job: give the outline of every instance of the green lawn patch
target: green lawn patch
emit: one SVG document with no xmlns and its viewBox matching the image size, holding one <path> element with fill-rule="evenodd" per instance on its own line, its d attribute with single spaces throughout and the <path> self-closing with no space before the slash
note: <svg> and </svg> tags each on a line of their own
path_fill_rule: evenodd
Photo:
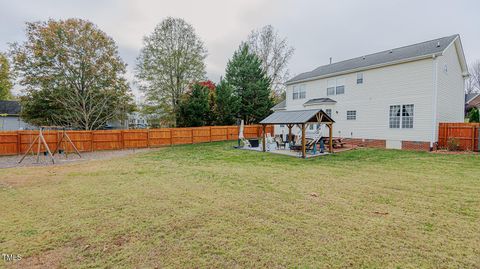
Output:
<svg viewBox="0 0 480 269">
<path fill-rule="evenodd" d="M 446 155 L 392 150 L 362 149 L 306 160 L 286 156 L 232 149 L 233 141 L 170 147 L 128 157 L 58 166 L 0 169 L 0 253 L 21 254 L 22 260 L 16 263 L 0 261 L 0 265 L 26 267 L 37 264 L 43 267 L 92 268 L 98 267 L 125 268 L 182 267 L 186 268 L 265 267 L 311 268 L 315 267 L 414 268 L 478 268 L 480 261 L 480 161 L 479 155 Z"/>
</svg>

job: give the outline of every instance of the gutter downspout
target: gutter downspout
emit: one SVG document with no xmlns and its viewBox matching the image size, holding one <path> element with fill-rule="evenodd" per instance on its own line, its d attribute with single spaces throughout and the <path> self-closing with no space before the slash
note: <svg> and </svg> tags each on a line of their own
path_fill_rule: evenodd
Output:
<svg viewBox="0 0 480 269">
<path fill-rule="evenodd" d="M 430 143 L 430 151 L 433 151 L 434 144 L 436 139 L 435 140 L 437 129 L 437 107 L 438 87 L 438 65 L 437 56 L 434 54 L 432 55 L 433 63 L 433 104 L 432 102 L 433 108 L 433 117 L 432 122 L 433 126 L 432 131 L 432 135 Z"/>
</svg>

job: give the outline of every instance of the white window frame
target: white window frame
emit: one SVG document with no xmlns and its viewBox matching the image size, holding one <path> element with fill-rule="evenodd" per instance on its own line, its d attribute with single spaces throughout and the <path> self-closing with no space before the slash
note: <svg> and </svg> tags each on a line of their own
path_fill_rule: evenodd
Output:
<svg viewBox="0 0 480 269">
<path fill-rule="evenodd" d="M 303 84 L 299 86 L 299 98 L 297 99 L 305 99 L 306 97 L 306 86 L 307 85 Z"/>
<path fill-rule="evenodd" d="M 346 80 L 343 76 L 342 78 L 338 78 L 329 80 L 327 80 L 327 96 L 345 94 L 346 86 L 345 87 L 346 81 Z"/>
<path fill-rule="evenodd" d="M 363 73 L 357 73 L 356 85 L 357 84 L 363 84 L 364 82 Z"/>
<path fill-rule="evenodd" d="M 356 120 L 357 111 L 355 110 L 347 110 L 346 115 L 346 119 L 349 120 Z"/>
<path fill-rule="evenodd" d="M 413 129 L 414 127 L 415 105 L 413 104 L 396 104 L 394 105 L 390 105 L 389 108 L 389 128 L 392 129 Z M 407 110 L 405 110 L 409 107 L 411 107 L 410 114 L 409 112 L 407 116 Z M 392 111 L 397 111 L 395 112 L 399 115 L 393 115 L 392 117 Z M 392 120 L 396 120 L 394 121 L 392 125 Z M 396 110 L 392 110 L 393 107 Z"/>
<path fill-rule="evenodd" d="M 301 99 L 305 99 L 306 97 L 306 86 L 307 85 L 303 84 L 298 86 L 293 86 L 292 89 L 292 99 L 294 100 Z"/>
<path fill-rule="evenodd" d="M 297 88 L 297 86 L 293 86 L 292 89 L 292 99 L 294 100 L 298 99 L 299 92 Z"/>
<path fill-rule="evenodd" d="M 325 112 L 331 119 L 332 115 L 332 109 L 325 109 Z"/>
</svg>

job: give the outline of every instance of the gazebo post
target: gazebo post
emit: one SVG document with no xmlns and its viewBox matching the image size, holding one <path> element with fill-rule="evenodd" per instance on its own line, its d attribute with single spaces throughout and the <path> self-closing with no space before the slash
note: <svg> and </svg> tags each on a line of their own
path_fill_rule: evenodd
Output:
<svg viewBox="0 0 480 269">
<path fill-rule="evenodd" d="M 292 124 L 287 124 L 288 130 L 289 128 L 288 137 L 288 141 L 291 145 L 292 135 L 292 126 L 293 128 Z"/>
<path fill-rule="evenodd" d="M 264 124 L 262 124 L 263 133 L 262 137 L 263 135 L 262 144 L 263 152 L 267 151 L 266 150 L 266 125 Z"/>
<path fill-rule="evenodd" d="M 331 123 L 327 124 L 327 125 L 329 129 L 329 149 L 330 153 L 333 153 L 333 125 L 334 124 Z"/>
<path fill-rule="evenodd" d="M 305 123 L 303 123 L 301 127 L 302 127 L 302 158 L 306 158 L 306 146 L 305 129 Z"/>
</svg>

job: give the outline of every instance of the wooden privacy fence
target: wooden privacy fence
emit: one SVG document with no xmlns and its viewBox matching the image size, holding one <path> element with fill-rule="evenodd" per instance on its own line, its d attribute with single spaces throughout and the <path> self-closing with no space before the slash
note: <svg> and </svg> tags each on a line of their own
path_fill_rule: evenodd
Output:
<svg viewBox="0 0 480 269">
<path fill-rule="evenodd" d="M 479 137 L 480 123 L 439 123 L 439 131 L 438 140 L 439 148 L 447 148 L 448 143 L 451 139 L 455 139 L 458 143 L 460 150 L 468 150 L 479 151 Z"/>
<path fill-rule="evenodd" d="M 79 151 L 117 150 L 119 149 L 142 148 L 166 146 L 172 145 L 201 143 L 217 141 L 236 140 L 238 137 L 239 126 L 209 126 L 207 127 L 178 128 L 143 129 L 139 130 L 109 130 L 87 131 L 67 131 L 67 133 Z M 29 146 L 38 134 L 38 131 L 8 131 L 4 132 L 0 132 L 0 155 L 12 155 L 25 153 Z M 55 150 L 56 144 L 60 137 L 60 131 L 44 131 L 43 133 L 46 141 L 51 150 Z M 262 125 L 247 125 L 244 130 L 244 137 L 251 138 L 261 137 L 262 131 Z M 266 132 L 273 134 L 273 126 L 268 126 Z M 65 150 L 70 151 L 74 151 L 68 144 Z M 45 151 L 43 145 L 40 151 Z M 38 150 L 36 145 L 33 150 Z"/>
</svg>

